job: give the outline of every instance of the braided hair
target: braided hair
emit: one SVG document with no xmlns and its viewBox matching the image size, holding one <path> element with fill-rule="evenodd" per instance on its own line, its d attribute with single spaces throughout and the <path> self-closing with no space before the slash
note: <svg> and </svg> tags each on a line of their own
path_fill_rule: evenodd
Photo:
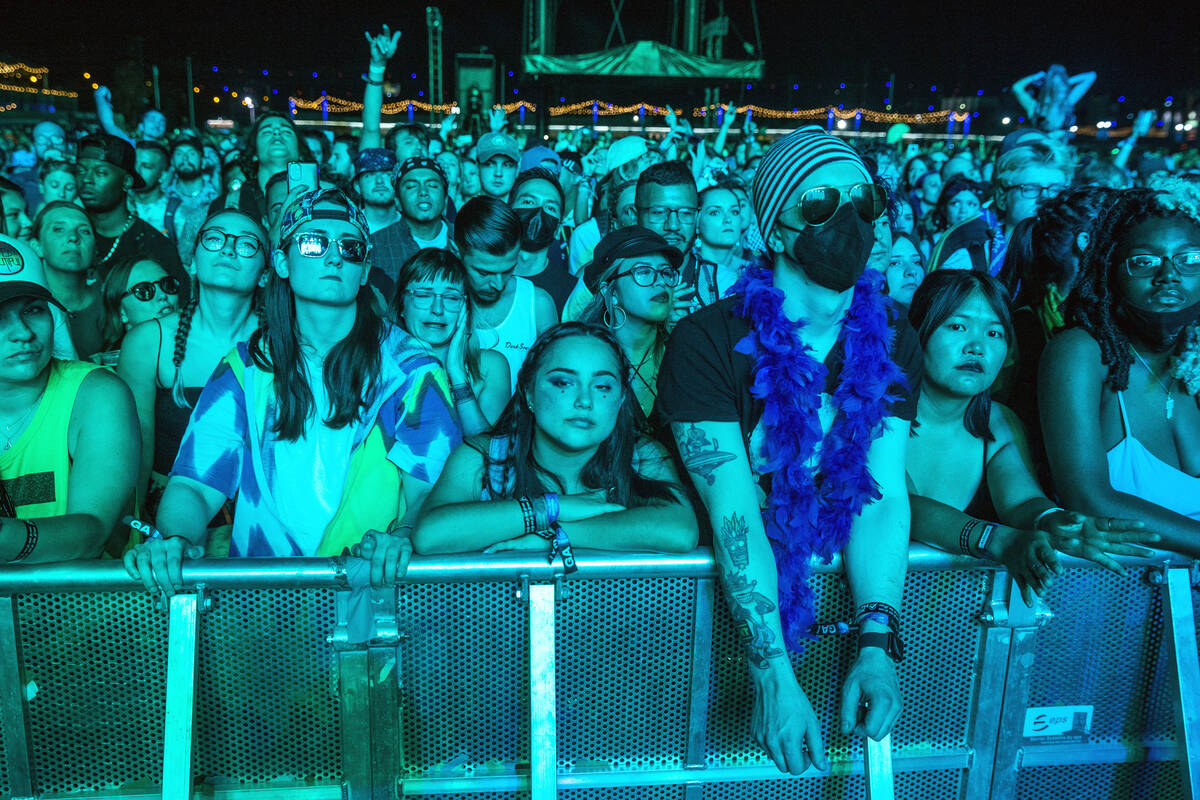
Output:
<svg viewBox="0 0 1200 800">
<path fill-rule="evenodd" d="M 1150 218 L 1180 219 L 1199 226 L 1200 219 L 1193 208 L 1177 203 L 1164 191 L 1149 189 L 1132 189 L 1119 192 L 1114 202 L 1099 215 L 1092 229 L 1090 242 L 1081 260 L 1073 289 L 1066 302 L 1064 314 L 1068 327 L 1077 326 L 1088 332 L 1100 347 L 1102 363 L 1108 366 L 1107 384 L 1113 391 L 1122 391 L 1127 388 L 1132 360 L 1130 336 L 1118 324 L 1119 309 L 1122 299 L 1112 279 L 1121 266 L 1117 253 L 1133 229 Z"/>
<path fill-rule="evenodd" d="M 186 355 L 189 333 L 197 309 L 200 287 L 194 274 L 192 284 L 191 299 L 185 307 L 180 310 L 173 342 L 172 361 L 174 372 L 171 391 L 173 400 L 179 408 L 188 408 L 192 405 L 185 398 L 182 376 L 182 366 Z M 201 225 L 199 230 L 204 230 L 217 217 L 226 214 L 234 214 L 252 223 L 260 235 L 264 252 L 269 252 L 268 244 L 269 240 L 261 221 L 241 210 L 222 208 L 209 214 Z M 252 300 L 257 319 L 256 330 L 262 330 L 266 324 L 265 313 L 262 302 L 261 292 L 256 290 Z M 193 260 L 196 247 L 200 247 L 198 235 L 193 250 Z"/>
</svg>

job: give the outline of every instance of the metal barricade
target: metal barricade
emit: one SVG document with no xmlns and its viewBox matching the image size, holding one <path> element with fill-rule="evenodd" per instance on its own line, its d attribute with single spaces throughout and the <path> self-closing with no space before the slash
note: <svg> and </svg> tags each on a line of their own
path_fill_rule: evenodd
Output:
<svg viewBox="0 0 1200 800">
<path fill-rule="evenodd" d="M 1175 557 L 1125 561 L 1132 574 L 1124 579 L 1073 558 L 1043 604 L 1025 607 L 1005 574 L 966 558 L 913 546 L 904 598 L 906 657 L 899 671 L 906 708 L 889 739 L 866 746 L 836 733 L 840 686 L 853 644 L 840 636 L 813 642 L 795 666 L 822 722 L 832 770 L 784 776 L 749 739 L 750 687 L 708 550 L 680 556 L 579 552 L 579 571 L 569 579 L 536 555 L 418 557 L 396 589 L 352 599 L 343 561 L 332 559 L 190 561 L 183 571 L 188 590 L 161 608 L 113 562 L 1 567 L 0 580 L 0 797 L 310 799 L 420 797 L 723 800 L 798 800 L 802 798 L 1200 798 L 1200 676 L 1196 645 L 1197 568 Z M 851 610 L 838 562 L 814 569 L 818 619 L 845 619 Z M 352 644 L 349 627 L 358 600 L 368 603 L 369 641 Z"/>
</svg>

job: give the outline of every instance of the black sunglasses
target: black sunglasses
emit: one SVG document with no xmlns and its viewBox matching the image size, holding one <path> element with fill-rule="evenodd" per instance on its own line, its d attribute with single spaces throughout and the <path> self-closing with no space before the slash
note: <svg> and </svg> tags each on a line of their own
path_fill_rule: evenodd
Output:
<svg viewBox="0 0 1200 800">
<path fill-rule="evenodd" d="M 126 297 L 131 295 L 141 302 L 149 302 L 156 296 L 158 288 L 162 290 L 165 295 L 177 295 L 179 291 L 179 280 L 172 276 L 165 276 L 157 281 L 146 281 L 137 283 L 130 287 L 121 297 Z"/>
</svg>

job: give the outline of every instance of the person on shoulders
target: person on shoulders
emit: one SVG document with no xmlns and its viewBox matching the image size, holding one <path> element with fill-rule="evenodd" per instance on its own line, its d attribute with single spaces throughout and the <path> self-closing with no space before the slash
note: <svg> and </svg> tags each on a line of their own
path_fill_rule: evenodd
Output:
<svg viewBox="0 0 1200 800">
<path fill-rule="evenodd" d="M 580 323 L 561 323 L 542 333 L 522 366 L 514 395 L 489 436 L 467 441 L 455 451 L 429 497 L 412 539 L 419 553 L 521 550 L 549 550 L 551 559 L 561 558 L 568 571 L 574 566 L 572 547 L 618 550 L 688 551 L 696 546 L 697 526 L 664 447 L 639 436 L 634 426 L 627 362 L 619 345 L 605 329 Z"/>
</svg>

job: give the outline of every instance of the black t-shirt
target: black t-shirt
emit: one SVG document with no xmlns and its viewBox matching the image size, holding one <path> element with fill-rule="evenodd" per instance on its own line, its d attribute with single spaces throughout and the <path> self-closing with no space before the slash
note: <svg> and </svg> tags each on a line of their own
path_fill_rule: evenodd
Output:
<svg viewBox="0 0 1200 800">
<path fill-rule="evenodd" d="M 734 347 L 751 331 L 748 321 L 734 313 L 744 299 L 735 295 L 699 310 L 679 321 L 670 338 L 658 377 L 658 395 L 654 416 L 659 423 L 713 421 L 738 423 L 748 444 L 763 414 L 764 402 L 751 396 L 749 389 L 753 381 L 753 360 L 750 355 L 735 352 Z M 888 393 L 898 398 L 889 403 L 887 414 L 910 422 L 915 418 L 923 365 L 923 355 L 917 335 L 896 303 L 888 298 L 886 302 L 891 339 L 890 354 L 905 376 L 907 386 L 892 384 Z M 832 396 L 838 385 L 845 356 L 840 340 L 830 351 L 824 362 L 828 373 L 823 392 Z"/>
<path fill-rule="evenodd" d="M 97 278 L 102 281 L 112 267 L 128 259 L 148 259 L 160 265 L 168 275 L 175 277 L 180 283 L 180 305 L 186 303 L 189 297 L 190 278 L 184 269 L 176 247 L 156 229 L 141 219 L 135 219 L 129 229 L 122 234 L 118 245 L 109 257 L 104 258 L 112 248 L 115 238 L 95 235 Z"/>
</svg>

